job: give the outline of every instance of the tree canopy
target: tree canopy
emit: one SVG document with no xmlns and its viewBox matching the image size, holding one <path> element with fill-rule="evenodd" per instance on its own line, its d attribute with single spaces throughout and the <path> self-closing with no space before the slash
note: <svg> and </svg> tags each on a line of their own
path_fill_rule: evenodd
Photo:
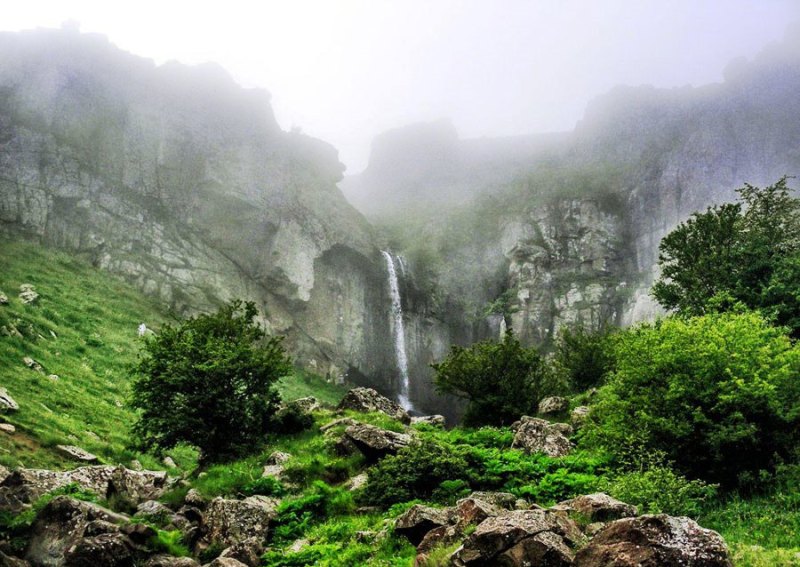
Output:
<svg viewBox="0 0 800 567">
<path fill-rule="evenodd" d="M 132 390 L 132 406 L 141 412 L 132 430 L 143 448 L 162 450 L 183 442 L 197 446 L 204 461 L 213 462 L 242 455 L 257 449 L 268 430 L 270 420 L 277 408 L 279 397 L 274 385 L 278 379 L 290 373 L 292 368 L 279 337 L 265 337 L 265 333 L 255 320 L 257 309 L 253 303 L 235 300 L 219 309 L 216 313 L 200 315 L 189 319 L 178 325 L 167 325 L 156 335 L 145 339 L 143 354 L 135 368 Z"/>
</svg>

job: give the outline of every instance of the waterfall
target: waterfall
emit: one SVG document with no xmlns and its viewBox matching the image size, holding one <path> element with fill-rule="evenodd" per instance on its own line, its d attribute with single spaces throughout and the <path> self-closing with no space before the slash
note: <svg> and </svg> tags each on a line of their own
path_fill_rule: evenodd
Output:
<svg viewBox="0 0 800 567">
<path fill-rule="evenodd" d="M 398 367 L 401 377 L 401 385 L 397 400 L 403 408 L 407 410 L 413 409 L 409 396 L 409 380 L 408 363 L 405 342 L 405 336 L 401 300 L 397 275 L 392 255 L 386 251 L 381 251 L 386 261 L 391 302 L 391 326 L 394 337 L 394 344 Z"/>
</svg>

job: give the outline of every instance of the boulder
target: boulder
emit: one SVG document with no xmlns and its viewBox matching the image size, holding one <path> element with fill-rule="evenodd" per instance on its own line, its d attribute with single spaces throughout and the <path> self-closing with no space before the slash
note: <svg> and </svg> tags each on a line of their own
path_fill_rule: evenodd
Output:
<svg viewBox="0 0 800 567">
<path fill-rule="evenodd" d="M 96 524 L 95 527 L 106 525 L 119 525 L 128 522 L 128 518 L 94 504 L 77 500 L 67 496 L 59 496 L 50 501 L 38 514 L 31 529 L 31 536 L 25 559 L 35 566 L 64 565 L 69 551 L 83 539 L 85 529 L 91 523 L 100 520 L 106 524 Z M 93 561 L 90 565 L 105 565 Z M 81 552 L 91 553 L 88 548 Z"/>
<path fill-rule="evenodd" d="M 266 539 L 270 523 L 275 518 L 278 500 L 261 496 L 253 496 L 242 500 L 231 500 L 218 497 L 211 501 L 204 517 L 203 524 L 204 534 L 202 540 L 206 545 L 214 543 L 225 546 L 231 546 L 252 537 L 262 541 Z"/>
<path fill-rule="evenodd" d="M 569 519 L 546 511 L 538 510 L 517 510 L 490 517 L 483 521 L 452 556 L 452 564 L 459 567 L 469 566 L 504 565 L 519 567 L 530 565 L 566 566 L 571 565 L 573 558 L 573 547 L 582 540 L 582 535 L 577 525 Z"/>
<path fill-rule="evenodd" d="M 13 399 L 5 388 L 0 387 L 0 412 L 13 412 L 19 410 L 19 406 L 15 400 Z"/>
<path fill-rule="evenodd" d="M 350 478 L 346 484 L 347 489 L 351 491 L 358 490 L 362 488 L 367 484 L 368 480 L 368 473 L 364 472 Z"/>
<path fill-rule="evenodd" d="M 222 558 L 229 558 L 234 559 L 249 567 L 259 567 L 261 564 L 261 557 L 264 552 L 264 547 L 262 541 L 258 538 L 252 537 L 237 543 L 223 550 L 219 557 Z"/>
<path fill-rule="evenodd" d="M 510 429 L 515 433 L 511 448 L 520 448 L 529 453 L 541 452 L 550 457 L 561 457 L 570 453 L 572 447 L 570 442 L 564 434 L 560 426 L 543 419 L 525 416 L 513 424 Z"/>
<path fill-rule="evenodd" d="M 120 466 L 114 469 L 108 483 L 107 494 L 108 498 L 113 495 L 123 499 L 133 505 L 146 501 L 158 499 L 169 487 L 167 473 L 163 471 L 136 471 Z"/>
<path fill-rule="evenodd" d="M 291 459 L 291 455 L 285 452 L 275 451 L 267 459 L 263 469 L 262 476 L 266 477 L 267 476 L 280 477 L 284 469 L 284 464 Z"/>
<path fill-rule="evenodd" d="M 162 459 L 162 463 L 167 467 L 171 469 L 177 469 L 178 467 L 177 463 L 169 456 L 167 456 Z"/>
<path fill-rule="evenodd" d="M 448 509 L 440 509 L 418 504 L 413 506 L 396 520 L 394 527 L 395 532 L 405 537 L 415 546 L 419 544 L 427 533 L 433 529 L 449 525 L 451 522 L 452 510 Z"/>
<path fill-rule="evenodd" d="M 9 301 L 8 297 L 4 292 L 0 291 L 0 305 L 8 305 Z"/>
<path fill-rule="evenodd" d="M 284 403 L 286 408 L 295 408 L 304 413 L 310 413 L 319 410 L 322 406 L 316 398 L 311 396 L 307 397 L 301 398 Z"/>
<path fill-rule="evenodd" d="M 375 389 L 359 387 L 352 389 L 346 394 L 337 407 L 340 409 L 347 409 L 362 412 L 382 412 L 400 421 L 405 424 L 411 424 L 411 417 L 400 405 L 381 395 Z"/>
<path fill-rule="evenodd" d="M 606 522 L 623 518 L 636 516 L 638 512 L 636 507 L 620 501 L 604 493 L 593 493 L 562 502 L 552 508 L 555 511 L 565 511 L 569 513 L 576 513 L 586 522 L 590 523 L 601 522 Z"/>
<path fill-rule="evenodd" d="M 64 553 L 64 566 L 75 566 L 132 567 L 136 566 L 140 557 L 145 555 L 146 551 L 135 546 L 128 537 L 121 533 L 108 533 L 89 537 L 85 537 L 80 539 Z"/>
<path fill-rule="evenodd" d="M 352 442 L 365 457 L 371 461 L 376 461 L 390 454 L 395 454 L 402 448 L 408 446 L 411 442 L 411 436 L 386 430 L 367 424 L 358 424 L 348 427 L 345 431 L 345 437 Z"/>
<path fill-rule="evenodd" d="M 197 489 L 191 488 L 187 493 L 184 499 L 184 503 L 188 506 L 196 508 L 203 510 L 206 508 L 207 503 L 205 499 Z"/>
<path fill-rule="evenodd" d="M 514 510 L 517 506 L 517 499 L 513 494 L 505 492 L 476 491 L 469 495 L 469 498 L 477 499 L 495 506 L 509 510 Z"/>
<path fill-rule="evenodd" d="M 153 500 L 149 500 L 137 505 L 135 517 L 142 518 L 150 522 L 161 525 L 167 522 L 173 514 L 172 510 L 160 502 Z"/>
<path fill-rule="evenodd" d="M 446 422 L 444 416 L 437 414 L 436 415 L 418 416 L 411 418 L 411 425 L 420 424 L 426 424 L 439 427 L 444 427 Z"/>
<path fill-rule="evenodd" d="M 227 557 L 218 557 L 211 562 L 202 567 L 248 567 L 245 564 L 233 558 Z"/>
<path fill-rule="evenodd" d="M 343 426 L 345 427 L 355 425 L 359 423 L 355 420 L 348 417 L 336 419 L 320 427 L 320 431 L 327 435 L 331 435 L 335 432 L 332 432 L 333 429 L 339 426 Z"/>
<path fill-rule="evenodd" d="M 571 411 L 570 417 L 570 421 L 573 427 L 579 427 L 585 423 L 588 417 L 590 410 L 589 406 L 578 406 Z"/>
<path fill-rule="evenodd" d="M 20 287 L 20 292 L 18 297 L 23 304 L 30 304 L 36 301 L 40 296 L 35 290 L 33 285 L 29 284 L 22 284 Z"/>
<path fill-rule="evenodd" d="M 98 461 L 98 457 L 77 446 L 65 445 L 56 445 L 55 449 L 63 456 L 72 459 L 88 463 L 94 463 Z"/>
<path fill-rule="evenodd" d="M 200 564 L 194 559 L 187 557 L 175 557 L 167 555 L 157 555 L 150 558 L 144 565 L 144 567 L 200 567 Z"/>
<path fill-rule="evenodd" d="M 1 431 L 10 435 L 13 435 L 16 431 L 16 430 L 15 426 L 9 423 L 0 423 L 0 431 Z"/>
<path fill-rule="evenodd" d="M 489 517 L 500 515 L 504 510 L 492 504 L 471 496 L 458 501 L 455 508 L 455 513 L 458 525 L 464 527 L 468 525 L 475 525 L 479 524 Z"/>
<path fill-rule="evenodd" d="M 538 413 L 544 415 L 554 415 L 566 412 L 569 408 L 569 401 L 567 398 L 556 396 L 552 396 L 543 398 L 538 405 Z"/>
<path fill-rule="evenodd" d="M 689 567 L 731 567 L 732 563 L 725 543 L 718 533 L 701 527 L 691 519 L 684 517 L 673 517 L 661 514 L 620 519 L 609 524 L 593 537 L 589 544 L 576 554 L 574 566 L 579 567 L 656 567 L 674 565 Z"/>
</svg>

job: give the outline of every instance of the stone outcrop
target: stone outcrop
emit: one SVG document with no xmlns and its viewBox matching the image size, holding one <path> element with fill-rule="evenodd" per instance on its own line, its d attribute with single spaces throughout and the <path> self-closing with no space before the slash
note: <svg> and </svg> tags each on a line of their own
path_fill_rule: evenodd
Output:
<svg viewBox="0 0 800 567">
<path fill-rule="evenodd" d="M 575 557 L 575 567 L 658 567 L 666 565 L 680 565 L 688 567 L 733 567 L 726 545 L 718 533 L 701 527 L 690 518 L 661 515 L 647 515 L 634 518 L 625 518 L 611 523 L 594 536 L 587 546 L 581 549 Z"/>
<path fill-rule="evenodd" d="M 376 461 L 388 455 L 397 453 L 400 449 L 409 445 L 412 439 L 410 435 L 386 430 L 367 424 L 359 424 L 348 427 L 345 431 L 345 437 L 356 446 L 369 461 Z"/>
<path fill-rule="evenodd" d="M 551 457 L 560 457 L 569 454 L 572 448 L 570 441 L 565 435 L 564 424 L 552 423 L 543 419 L 525 416 L 511 426 L 514 436 L 512 447 L 522 449 L 529 453 L 541 452 Z"/>
<path fill-rule="evenodd" d="M 560 503 L 550 509 L 566 512 L 570 514 L 577 514 L 582 521 L 591 523 L 600 522 L 607 522 L 623 518 L 636 516 L 638 512 L 636 507 L 620 501 L 604 493 L 594 493 L 588 495 L 584 495 Z"/>
<path fill-rule="evenodd" d="M 68 445 L 57 445 L 55 448 L 61 455 L 70 459 L 80 461 L 86 463 L 95 463 L 98 461 L 98 457 L 79 447 Z"/>
<path fill-rule="evenodd" d="M 407 411 L 403 409 L 400 405 L 380 394 L 375 390 L 371 388 L 360 387 L 349 390 L 339 404 L 337 409 L 347 409 L 362 412 L 381 412 L 406 424 L 411 424 L 411 418 Z"/>
<path fill-rule="evenodd" d="M 413 545 L 417 546 L 422 540 L 428 532 L 436 528 L 446 526 L 451 523 L 450 517 L 453 511 L 446 509 L 441 509 L 417 504 L 413 506 L 396 520 L 394 527 L 395 532 L 407 538 Z"/>
</svg>

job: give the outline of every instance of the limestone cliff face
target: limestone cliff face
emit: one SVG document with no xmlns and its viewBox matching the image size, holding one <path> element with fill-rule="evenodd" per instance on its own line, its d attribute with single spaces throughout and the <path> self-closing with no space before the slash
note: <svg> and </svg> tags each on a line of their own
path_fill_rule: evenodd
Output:
<svg viewBox="0 0 800 567">
<path fill-rule="evenodd" d="M 120 274 L 180 313 L 202 311 L 236 296 L 257 301 L 268 313 L 268 324 L 286 338 L 301 362 L 321 373 L 341 378 L 347 371 L 370 376 L 391 364 L 385 357 L 388 328 L 380 314 L 387 302 L 373 233 L 365 220 L 344 200 L 336 185 L 343 171 L 334 148 L 316 139 L 281 131 L 272 115 L 267 92 L 240 88 L 222 69 L 212 65 L 188 67 L 173 63 L 160 66 L 122 52 L 101 37 L 62 31 L 40 31 L 0 35 L 0 232 L 21 235 L 87 255 L 98 266 Z"/>
<path fill-rule="evenodd" d="M 446 147 L 443 158 L 426 166 L 435 172 L 420 180 L 413 176 L 397 180 L 398 172 L 392 173 L 394 212 L 367 210 L 378 223 L 405 212 L 433 211 L 422 245 L 412 231 L 406 238 L 409 249 L 426 246 L 437 259 L 435 267 L 423 266 L 437 282 L 436 291 L 464 314 L 460 321 L 449 320 L 447 329 L 471 328 L 470 340 L 498 333 L 497 317 L 484 318 L 482 326 L 473 321 L 485 315 L 484 308 L 502 296 L 506 298 L 507 321 L 529 344 L 547 344 L 562 325 L 578 323 L 594 328 L 604 325 L 627 325 L 652 317 L 661 312 L 648 293 L 655 279 L 659 240 L 694 212 L 736 198 L 735 190 L 747 182 L 762 186 L 800 172 L 800 45 L 795 37 L 773 45 L 750 62 L 736 61 L 725 70 L 725 82 L 700 88 L 661 89 L 620 87 L 594 101 L 575 130 L 525 153 L 490 153 L 499 144 L 485 140 L 459 141 L 417 127 L 384 135 L 373 152 L 382 157 L 344 187 L 356 203 L 371 195 L 373 200 L 387 186 L 382 175 L 388 156 L 415 145 L 407 138 L 416 134 L 418 147 Z M 504 173 L 475 165 L 458 170 L 447 164 L 468 162 L 466 149 L 484 146 Z M 439 206 L 439 193 L 448 194 L 453 186 L 466 206 Z M 403 197 L 412 196 L 416 210 Z M 406 163 L 400 154 L 394 162 Z"/>
</svg>

